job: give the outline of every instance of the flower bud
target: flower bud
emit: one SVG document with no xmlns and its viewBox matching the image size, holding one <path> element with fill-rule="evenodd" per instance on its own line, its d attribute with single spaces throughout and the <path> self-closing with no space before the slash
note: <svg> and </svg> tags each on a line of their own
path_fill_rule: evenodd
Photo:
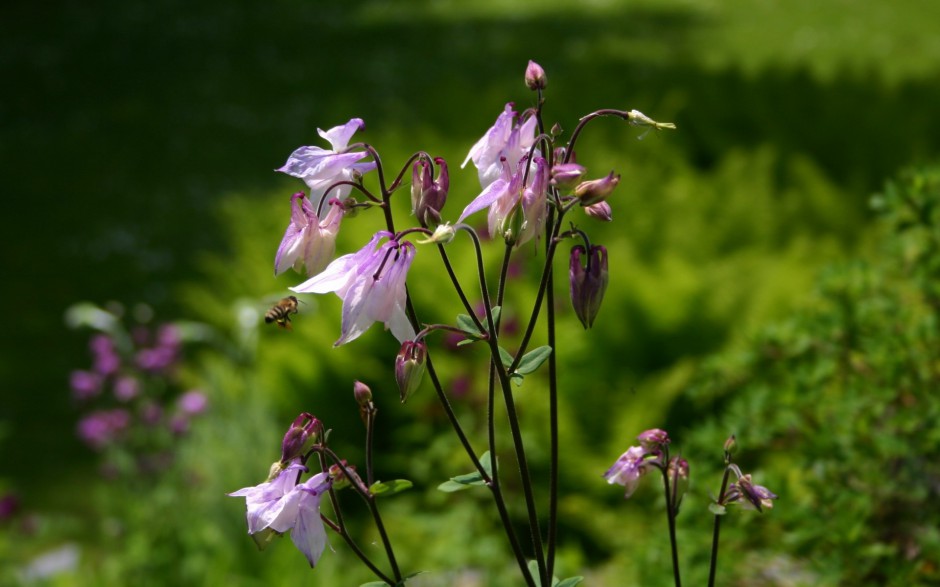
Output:
<svg viewBox="0 0 940 587">
<path fill-rule="evenodd" d="M 424 159 L 415 162 L 413 167 L 412 188 L 412 211 L 416 216 L 423 227 L 435 226 L 440 223 L 441 217 L 440 212 L 445 204 L 449 188 L 449 176 L 447 164 L 443 158 L 438 157 L 433 160 L 440 166 L 437 180 L 432 180 L 430 164 Z"/>
<path fill-rule="evenodd" d="M 348 464 L 344 458 L 341 465 L 335 464 L 331 465 L 328 470 L 328 474 L 333 483 L 332 487 L 336 490 L 344 489 L 354 483 L 364 490 L 369 491 L 357 473 L 355 466 Z"/>
<path fill-rule="evenodd" d="M 575 194 L 580 200 L 581 206 L 589 206 L 603 201 L 609 196 L 620 181 L 620 176 L 611 171 L 608 176 L 600 179 L 586 181 L 579 184 L 575 190 Z"/>
<path fill-rule="evenodd" d="M 673 499 L 673 509 L 677 514 L 683 497 L 687 490 L 689 485 L 689 465 L 687 460 L 678 456 L 670 459 L 667 472 L 673 487 L 671 499 Z"/>
<path fill-rule="evenodd" d="M 359 381 L 355 381 L 353 390 L 355 399 L 359 407 L 360 416 L 364 424 L 368 423 L 369 414 L 375 412 L 375 408 L 372 402 L 372 393 L 370 388 L 365 384 Z"/>
<path fill-rule="evenodd" d="M 446 223 L 439 224 L 431 236 L 427 238 L 416 241 L 419 244 L 427 244 L 432 243 L 445 245 L 450 243 L 455 238 L 456 230 L 449 222 L 444 222 Z"/>
<path fill-rule="evenodd" d="M 731 435 L 725 442 L 723 448 L 725 456 L 725 462 L 730 463 L 733 455 L 736 451 L 737 447 L 736 439 L 735 435 Z"/>
<path fill-rule="evenodd" d="M 568 163 L 564 164 L 557 164 L 552 167 L 551 172 L 552 179 L 551 184 L 561 188 L 569 188 L 575 186 L 586 171 L 584 167 L 576 163 Z"/>
<path fill-rule="evenodd" d="M 423 341 L 405 341 L 402 345 L 399 353 L 396 358 L 395 367 L 395 376 L 400 392 L 401 403 L 404 403 L 416 391 L 420 384 L 424 373 L 427 348 Z"/>
<path fill-rule="evenodd" d="M 612 209 L 609 203 L 605 201 L 603 201 L 596 204 L 589 205 L 584 207 L 584 211 L 588 216 L 601 221 L 608 222 L 612 221 Z"/>
<path fill-rule="evenodd" d="M 534 61 L 530 60 L 526 69 L 525 76 L 525 83 L 528 88 L 533 91 L 546 89 L 547 79 L 544 69 Z"/>
<path fill-rule="evenodd" d="M 281 463 L 287 463 L 303 455 L 307 448 L 318 440 L 322 429 L 322 425 L 315 417 L 305 412 L 298 415 L 292 423 L 285 435 L 282 442 L 282 448 Z"/>
<path fill-rule="evenodd" d="M 640 442 L 642 447 L 648 450 L 652 450 L 671 443 L 667 432 L 661 429 L 650 429 L 641 433 L 637 438 Z"/>
<path fill-rule="evenodd" d="M 585 329 L 590 328 L 599 310 L 608 282 L 608 268 L 606 247 L 593 245 L 587 259 L 587 266 L 582 266 L 581 257 L 587 252 L 583 246 L 577 245 L 572 250 L 570 260 L 570 295 L 575 312 Z"/>
</svg>

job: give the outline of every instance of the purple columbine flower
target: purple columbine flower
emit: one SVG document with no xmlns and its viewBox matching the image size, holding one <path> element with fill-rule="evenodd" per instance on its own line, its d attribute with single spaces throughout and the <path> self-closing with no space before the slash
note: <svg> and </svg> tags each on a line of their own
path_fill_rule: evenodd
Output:
<svg viewBox="0 0 940 587">
<path fill-rule="evenodd" d="M 295 462 L 279 472 L 276 478 L 253 487 L 247 487 L 228 494 L 229 496 L 246 498 L 248 531 L 251 535 L 272 531 L 282 534 L 290 531 L 292 541 L 305 556 L 312 567 L 316 565 L 327 543 L 326 532 L 319 512 L 320 498 L 330 487 L 332 482 L 328 474 L 320 473 L 299 484 L 295 483 L 299 473 L 305 472 L 307 468 Z"/>
<path fill-rule="evenodd" d="M 331 198 L 326 216 L 321 220 L 310 201 L 302 191 L 291 195 L 291 220 L 276 253 L 275 262 L 275 276 L 291 267 L 300 274 L 302 268 L 306 267 L 306 275 L 310 277 L 322 271 L 331 260 L 335 252 L 335 240 L 345 211 L 338 199 Z"/>
<path fill-rule="evenodd" d="M 636 489 L 640 478 L 651 470 L 661 459 L 661 453 L 655 452 L 651 453 L 639 446 L 633 446 L 628 449 L 610 468 L 603 476 L 610 484 L 619 484 L 625 487 L 625 498 L 630 498 Z"/>
<path fill-rule="evenodd" d="M 318 129 L 319 135 L 330 143 L 333 149 L 329 150 L 314 146 L 304 146 L 295 150 L 284 165 L 276 170 L 303 180 L 310 189 L 310 198 L 318 203 L 331 185 L 339 181 L 349 181 L 376 168 L 375 161 L 358 163 L 370 154 L 366 151 L 345 151 L 352 136 L 356 131 L 364 128 L 364 122 L 358 118 L 353 118 L 344 125 L 338 126 L 326 131 Z M 330 192 L 330 196 L 342 201 L 350 192 L 351 186 L 341 186 Z"/>
<path fill-rule="evenodd" d="M 512 243 L 517 247 L 540 234 L 547 215 L 548 166 L 544 158 L 538 156 L 530 167 L 526 158 L 517 162 L 515 174 L 511 174 L 509 162 L 504 159 L 502 176 L 490 184 L 465 208 L 458 219 L 458 223 L 477 211 L 488 208 L 488 229 L 491 236 L 501 235 L 508 243 Z M 525 178 L 528 166 L 528 179 Z"/>
<path fill-rule="evenodd" d="M 503 170 L 503 158 L 508 164 L 510 169 L 515 169 L 521 159 L 528 154 L 535 141 L 535 131 L 537 123 L 535 116 L 529 116 L 521 124 L 515 121 L 517 113 L 513 109 L 513 103 L 507 103 L 494 124 L 470 150 L 461 167 L 465 167 L 471 159 L 478 170 L 481 187 L 485 188 L 501 177 Z"/>
<path fill-rule="evenodd" d="M 773 506 L 773 501 L 779 497 L 765 487 L 753 484 L 750 474 L 741 474 L 736 465 L 732 465 L 734 472 L 738 475 L 738 479 L 729 486 L 725 496 L 724 504 L 739 503 L 744 509 L 755 509 L 760 512 L 765 508 L 771 509 Z"/>
<path fill-rule="evenodd" d="M 608 282 L 608 258 L 606 248 L 599 245 L 592 245 L 589 252 L 581 245 L 576 245 L 571 252 L 569 267 L 569 288 L 571 301 L 576 314 L 585 329 L 592 326 L 601 306 Z M 587 257 L 586 265 L 582 263 L 582 256 Z"/>
<path fill-rule="evenodd" d="M 406 295 L 405 284 L 408 270 L 414 258 L 415 248 L 412 243 L 395 241 L 391 233 L 382 231 L 375 234 L 368 244 L 356 253 L 341 256 L 329 264 L 324 271 L 290 290 L 300 293 L 321 293 L 335 292 L 343 301 L 341 336 L 333 345 L 338 346 L 351 341 L 360 336 L 374 321 L 382 322 L 400 342 L 414 338 L 415 333 L 405 313 Z M 388 238 L 386 242 L 379 244 L 381 240 Z"/>
</svg>

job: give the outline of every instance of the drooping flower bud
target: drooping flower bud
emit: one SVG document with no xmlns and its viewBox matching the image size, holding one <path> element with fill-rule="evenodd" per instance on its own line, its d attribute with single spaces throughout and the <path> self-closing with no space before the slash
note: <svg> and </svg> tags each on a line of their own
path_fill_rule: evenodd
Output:
<svg viewBox="0 0 940 587">
<path fill-rule="evenodd" d="M 608 222 L 612 221 L 612 209 L 609 203 L 605 201 L 583 207 L 585 213 L 590 217 L 601 221 Z"/>
<path fill-rule="evenodd" d="M 725 503 L 735 503 L 739 504 L 746 509 L 755 509 L 760 512 L 765 508 L 771 509 L 773 506 L 773 501 L 779 497 L 765 487 L 753 484 L 750 473 L 741 476 L 729 486 L 728 490 L 725 495 Z"/>
<path fill-rule="evenodd" d="M 439 165 L 438 180 L 432 180 L 430 164 L 424 159 L 415 162 L 413 167 L 412 190 L 412 211 L 418 219 L 419 223 L 424 227 L 436 226 L 441 220 L 440 213 L 445 203 L 449 189 L 449 176 L 447 164 L 443 158 L 437 157 L 433 161 Z"/>
<path fill-rule="evenodd" d="M 419 387 L 424 374 L 427 348 L 423 341 L 414 341 L 406 340 L 402 345 L 399 353 L 396 358 L 395 367 L 395 376 L 400 392 L 401 403 L 404 403 Z"/>
<path fill-rule="evenodd" d="M 303 455 L 309 446 L 317 441 L 321 435 L 322 426 L 318 419 L 308 413 L 305 412 L 298 415 L 292 423 L 285 435 L 282 442 L 282 453 L 280 462 L 285 464 Z"/>
<path fill-rule="evenodd" d="M 561 188 L 569 188 L 575 186 L 587 170 L 582 166 L 576 163 L 566 163 L 564 164 L 557 164 L 552 167 L 551 172 L 552 179 L 551 184 Z"/>
<path fill-rule="evenodd" d="M 689 485 L 689 465 L 687 460 L 678 456 L 670 459 L 667 470 L 668 476 L 672 485 L 672 496 L 669 498 L 673 500 L 673 509 L 677 514 L 683 497 L 687 490 Z"/>
<path fill-rule="evenodd" d="M 359 407 L 360 416 L 365 424 L 367 423 L 369 414 L 375 411 L 374 405 L 372 401 L 372 393 L 370 388 L 365 384 L 357 380 L 355 381 L 353 390 L 355 399 Z"/>
<path fill-rule="evenodd" d="M 530 60 L 526 69 L 525 76 L 525 83 L 528 88 L 533 91 L 546 89 L 547 79 L 544 69 L 534 61 Z"/>
<path fill-rule="evenodd" d="M 731 463 L 733 454 L 736 452 L 737 446 L 736 437 L 732 434 L 725 442 L 723 447 L 725 459 L 726 464 Z"/>
<path fill-rule="evenodd" d="M 575 194 L 580 200 L 581 206 L 589 206 L 603 201 L 609 196 L 620 181 L 620 175 L 615 175 L 612 170 L 609 175 L 603 178 L 583 182 L 576 187 Z"/>
<path fill-rule="evenodd" d="M 590 253 L 587 257 L 587 265 L 582 265 L 581 257 L 587 252 L 583 246 L 579 245 L 572 248 L 570 260 L 570 295 L 575 312 L 585 329 L 591 327 L 601 305 L 608 281 L 608 269 L 607 252 L 605 247 L 596 245 L 591 247 Z"/>
</svg>

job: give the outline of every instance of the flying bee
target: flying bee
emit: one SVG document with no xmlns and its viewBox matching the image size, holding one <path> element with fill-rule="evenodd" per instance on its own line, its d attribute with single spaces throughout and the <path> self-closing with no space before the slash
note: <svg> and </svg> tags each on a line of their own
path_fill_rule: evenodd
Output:
<svg viewBox="0 0 940 587">
<path fill-rule="evenodd" d="M 291 329 L 290 316 L 298 313 L 298 307 L 299 301 L 296 297 L 291 295 L 281 299 L 265 313 L 264 317 L 265 323 L 276 323 L 280 328 Z"/>
</svg>

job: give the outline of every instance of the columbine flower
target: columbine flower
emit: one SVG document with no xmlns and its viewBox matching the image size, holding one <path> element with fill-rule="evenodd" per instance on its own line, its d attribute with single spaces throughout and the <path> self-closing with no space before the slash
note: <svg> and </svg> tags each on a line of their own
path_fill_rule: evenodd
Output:
<svg viewBox="0 0 940 587">
<path fill-rule="evenodd" d="M 729 504 L 734 503 L 738 503 L 746 509 L 755 509 L 761 513 L 765 507 L 769 509 L 773 507 L 773 500 L 779 497 L 765 487 L 752 484 L 750 473 L 743 476 L 735 464 L 731 467 L 738 476 L 737 481 L 731 483 L 725 495 L 724 503 Z"/>
<path fill-rule="evenodd" d="M 606 248 L 598 245 L 593 245 L 588 253 L 586 266 L 582 264 L 581 258 L 587 252 L 584 246 L 578 245 L 571 250 L 569 272 L 571 301 L 576 314 L 585 329 L 591 327 L 599 311 L 608 282 L 608 265 Z"/>
<path fill-rule="evenodd" d="M 638 435 L 636 439 L 640 441 L 642 447 L 650 451 L 658 449 L 665 445 L 669 444 L 670 440 L 666 431 L 661 429 L 649 429 Z"/>
<path fill-rule="evenodd" d="M 481 187 L 485 188 L 501 177 L 503 169 L 502 159 L 508 163 L 510 169 L 515 169 L 519 162 L 529 151 L 535 141 L 535 132 L 537 121 L 534 116 L 529 116 L 522 124 L 514 123 L 516 112 L 512 111 L 513 104 L 508 102 L 494 124 L 471 149 L 461 167 L 465 167 L 468 161 L 472 160 L 478 171 Z"/>
<path fill-rule="evenodd" d="M 485 208 L 489 207 L 488 220 L 489 234 L 493 236 L 500 235 L 509 243 L 518 246 L 539 235 L 547 215 L 548 166 L 544 158 L 536 157 L 533 165 L 529 167 L 527 158 L 518 162 L 515 173 L 510 175 L 509 161 L 503 160 L 503 171 L 501 177 L 492 183 L 463 210 L 457 222 L 462 222 L 467 216 Z M 524 186 L 523 182 L 528 167 L 528 180 Z"/>
<path fill-rule="evenodd" d="M 291 219 L 275 256 L 275 276 L 292 266 L 299 274 L 305 266 L 307 277 L 312 276 L 322 271 L 332 258 L 335 252 L 335 240 L 345 210 L 339 200 L 333 198 L 329 203 L 330 208 L 324 219 L 320 220 L 310 201 L 302 191 L 291 195 Z"/>
<path fill-rule="evenodd" d="M 625 487 L 625 498 L 631 497 L 635 490 L 641 477 L 650 471 L 661 456 L 649 453 L 641 447 L 635 446 L 628 449 L 603 476 L 611 484 L 619 484 Z"/>
<path fill-rule="evenodd" d="M 248 531 L 260 546 L 264 545 L 256 535 L 265 536 L 272 531 L 282 534 L 290 530 L 292 542 L 304 553 L 312 568 L 316 565 L 325 547 L 327 538 L 324 526 L 320 518 L 319 507 L 321 496 L 330 488 L 331 482 L 328 473 L 319 473 L 300 485 L 296 483 L 299 474 L 307 468 L 296 462 L 280 471 L 276 478 L 253 487 L 244 488 L 227 495 L 246 498 Z"/>
<path fill-rule="evenodd" d="M 339 181 L 348 181 L 373 169 L 377 166 L 374 161 L 363 163 L 358 162 L 370 154 L 366 151 L 345 152 L 352 134 L 364 127 L 364 122 L 358 118 L 353 118 L 344 125 L 338 126 L 326 131 L 318 129 L 318 133 L 332 145 L 333 151 L 314 146 L 304 146 L 295 150 L 284 165 L 276 170 L 302 179 L 311 190 L 310 198 L 319 201 L 330 186 Z M 343 200 L 351 191 L 351 186 L 341 186 L 330 192 L 331 196 Z"/>
<path fill-rule="evenodd" d="M 406 295 L 405 280 L 415 252 L 414 244 L 394 240 L 391 233 L 383 231 L 375 234 L 368 244 L 358 252 L 341 256 L 329 264 L 324 271 L 303 283 L 290 289 L 299 293 L 322 293 L 335 292 L 343 301 L 341 336 L 333 345 L 337 346 L 352 341 L 363 333 L 373 322 L 380 321 L 400 341 L 414 339 L 415 333 L 405 313 Z M 382 238 L 390 239 L 380 245 Z"/>
</svg>

